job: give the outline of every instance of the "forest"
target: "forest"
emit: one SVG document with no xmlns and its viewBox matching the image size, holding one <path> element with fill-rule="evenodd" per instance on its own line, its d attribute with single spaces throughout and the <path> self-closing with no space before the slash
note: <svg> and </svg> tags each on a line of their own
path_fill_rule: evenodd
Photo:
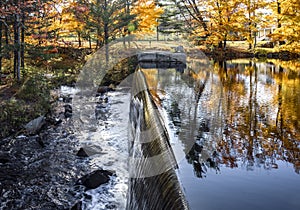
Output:
<svg viewBox="0 0 300 210">
<path fill-rule="evenodd" d="M 12 128 L 29 119 L 12 118 L 12 112 L 21 112 L 20 116 L 32 116 L 27 113 L 32 107 L 16 109 L 20 104 L 32 102 L 34 106 L 43 105 L 35 108 L 37 115 L 48 110 L 48 91 L 57 85 L 76 81 L 76 75 L 86 60 L 87 56 L 114 40 L 131 35 L 144 39 L 154 40 L 179 39 L 187 40 L 206 52 L 223 52 L 234 46 L 239 50 L 235 55 L 239 58 L 239 51 L 254 53 L 260 52 L 267 53 L 285 52 L 292 53 L 298 57 L 300 50 L 300 17 L 299 13 L 300 3 L 296 0 L 229 0 L 223 1 L 217 0 L 73 0 L 2 0 L 0 4 L 0 94 L 3 113 L 0 120 L 10 121 Z M 42 94 L 35 94 L 36 89 L 40 90 Z"/>
</svg>

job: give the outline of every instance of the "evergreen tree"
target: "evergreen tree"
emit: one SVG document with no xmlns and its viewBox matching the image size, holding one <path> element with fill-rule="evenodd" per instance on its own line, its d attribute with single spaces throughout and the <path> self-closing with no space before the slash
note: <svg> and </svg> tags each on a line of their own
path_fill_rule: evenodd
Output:
<svg viewBox="0 0 300 210">
<path fill-rule="evenodd" d="M 160 32 L 164 34 L 170 34 L 186 32 L 186 29 L 184 21 L 179 9 L 178 8 L 174 2 L 175 1 L 169 0 L 165 0 L 167 1 L 161 1 L 159 4 L 160 7 L 163 8 L 163 13 L 159 18 L 159 27 L 158 25 L 159 32 Z"/>
</svg>

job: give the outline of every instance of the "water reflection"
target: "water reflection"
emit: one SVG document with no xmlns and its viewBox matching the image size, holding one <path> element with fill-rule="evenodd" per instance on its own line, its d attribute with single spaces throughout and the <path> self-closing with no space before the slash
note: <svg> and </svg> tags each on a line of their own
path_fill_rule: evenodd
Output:
<svg viewBox="0 0 300 210">
<path fill-rule="evenodd" d="M 300 119 L 299 111 L 300 101 L 300 72 L 284 69 L 280 66 L 272 63 L 256 63 L 249 60 L 247 64 L 243 62 L 239 63 L 230 62 L 228 66 L 216 64 L 216 70 L 219 69 L 218 73 L 222 86 L 219 90 L 219 96 L 223 97 L 222 104 L 225 111 L 224 120 L 224 129 L 222 137 L 218 142 L 216 149 L 220 155 L 222 164 L 228 165 L 228 159 L 231 160 L 228 166 L 233 167 L 243 166 L 248 170 L 254 170 L 255 167 L 262 167 L 265 169 L 278 169 L 277 161 L 282 160 L 292 163 L 296 173 L 299 173 L 300 166 L 299 163 L 300 127 L 299 123 Z"/>
<path fill-rule="evenodd" d="M 277 161 L 285 161 L 292 164 L 296 173 L 300 173 L 300 123 L 300 114 L 299 110 L 300 104 L 300 71 L 286 69 L 274 61 L 262 63 L 246 60 L 237 60 L 237 61 L 213 63 L 213 70 L 209 71 L 205 69 L 196 72 L 188 68 L 183 71 L 179 71 L 167 69 L 147 70 L 146 76 L 151 86 L 170 92 L 171 88 L 180 92 L 183 88 L 179 85 L 179 80 L 183 81 L 193 93 L 194 97 L 193 101 L 194 109 L 189 111 L 190 116 L 186 118 L 186 112 L 178 103 L 178 99 L 164 102 L 171 121 L 173 122 L 175 133 L 189 151 L 185 151 L 187 162 L 193 165 L 195 176 L 200 178 L 204 177 L 209 167 L 217 173 L 220 171 L 220 166 L 235 168 L 240 167 L 250 171 L 256 168 L 262 168 L 266 170 L 279 169 Z M 190 148 L 187 144 L 186 135 L 190 132 L 191 126 L 195 128 L 188 138 L 195 138 L 195 144 Z M 182 118 L 190 120 L 189 126 L 183 126 Z M 152 94 L 158 97 L 156 92 L 152 90 Z"/>
</svg>

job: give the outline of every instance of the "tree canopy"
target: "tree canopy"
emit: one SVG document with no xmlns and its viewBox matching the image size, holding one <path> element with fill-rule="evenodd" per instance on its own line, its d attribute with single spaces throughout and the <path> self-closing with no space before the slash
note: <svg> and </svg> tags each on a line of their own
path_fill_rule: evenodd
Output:
<svg viewBox="0 0 300 210">
<path fill-rule="evenodd" d="M 203 44 L 226 49 L 226 41 L 243 40 L 247 41 L 250 50 L 255 48 L 262 32 L 272 28 L 264 38 L 272 41 L 278 50 L 285 50 L 300 53 L 300 4 L 298 0 L 188 0 L 57 0 L 40 0 L 36 1 L 26 0 L 2 0 L 0 4 L 0 73 L 3 61 L 12 59 L 14 76 L 20 81 L 21 71 L 24 66 L 25 60 L 35 55 L 42 56 L 57 53 L 57 47 L 80 47 L 99 48 L 117 38 L 132 34 L 142 35 L 156 32 L 168 34 L 179 33 L 197 44 Z"/>
</svg>

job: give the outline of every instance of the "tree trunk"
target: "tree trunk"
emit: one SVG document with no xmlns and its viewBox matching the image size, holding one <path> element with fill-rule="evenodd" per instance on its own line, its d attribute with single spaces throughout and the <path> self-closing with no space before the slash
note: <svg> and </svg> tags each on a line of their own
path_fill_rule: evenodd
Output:
<svg viewBox="0 0 300 210">
<path fill-rule="evenodd" d="M 78 36 L 78 43 L 80 49 L 82 43 L 81 42 L 81 35 L 79 31 L 77 32 Z"/>
<path fill-rule="evenodd" d="M 20 18 L 19 14 L 17 14 L 15 15 L 14 28 L 14 75 L 18 82 L 19 80 L 20 82 L 20 72 L 21 54 L 21 50 L 20 33 Z"/>
<path fill-rule="evenodd" d="M 280 28 L 281 28 L 281 24 L 279 16 L 281 13 L 281 2 L 280 4 L 279 0 L 277 0 L 277 27 Z"/>
<path fill-rule="evenodd" d="M 249 18 L 248 16 L 249 24 L 248 34 L 249 38 L 248 36 L 249 44 L 249 50 L 253 49 L 252 48 L 252 31 L 251 26 L 252 28 L 252 23 L 251 16 L 252 18 L 251 13 L 251 2 L 252 1 L 248 0 L 248 7 L 247 5 L 248 12 Z"/>
<path fill-rule="evenodd" d="M 277 27 L 280 28 L 281 28 L 282 24 L 281 26 L 281 21 L 279 15 L 281 15 L 281 2 L 280 4 L 279 0 L 277 0 Z M 279 41 L 279 45 L 283 45 L 285 42 L 283 41 Z"/>
<path fill-rule="evenodd" d="M 255 49 L 257 44 L 257 34 L 254 30 L 253 34 L 254 40 L 253 48 Z M 253 17 L 256 17 L 256 14 L 254 9 L 253 13 Z M 257 24 L 255 22 L 254 24 L 255 30 L 257 28 Z"/>
<path fill-rule="evenodd" d="M 109 56 L 108 41 L 109 37 L 108 30 L 108 23 L 105 23 L 104 26 L 104 38 L 105 50 L 106 62 L 110 61 L 109 60 Z"/>
<path fill-rule="evenodd" d="M 219 49 L 222 49 L 222 41 L 219 41 L 218 46 Z"/>
<path fill-rule="evenodd" d="M 90 33 L 88 37 L 89 45 L 89 49 L 92 49 L 92 45 Z"/>
<path fill-rule="evenodd" d="M 24 58 L 25 56 L 24 57 L 25 51 L 25 15 L 23 12 L 22 17 L 22 22 L 21 37 L 21 67 L 23 70 L 24 72 L 25 62 Z"/>
<path fill-rule="evenodd" d="M 104 27 L 104 36 L 105 52 L 106 61 L 108 64 L 109 58 L 109 54 L 108 43 L 109 37 L 108 24 L 108 20 L 105 20 Z M 108 8 L 107 0 L 105 0 L 104 3 L 104 9 L 106 13 Z"/>
<path fill-rule="evenodd" d="M 7 24 L 5 27 L 5 32 L 4 30 L 5 36 L 5 44 L 6 48 L 9 48 L 9 29 Z M 6 53 L 5 56 L 6 59 L 10 59 L 10 53 Z"/>
</svg>

